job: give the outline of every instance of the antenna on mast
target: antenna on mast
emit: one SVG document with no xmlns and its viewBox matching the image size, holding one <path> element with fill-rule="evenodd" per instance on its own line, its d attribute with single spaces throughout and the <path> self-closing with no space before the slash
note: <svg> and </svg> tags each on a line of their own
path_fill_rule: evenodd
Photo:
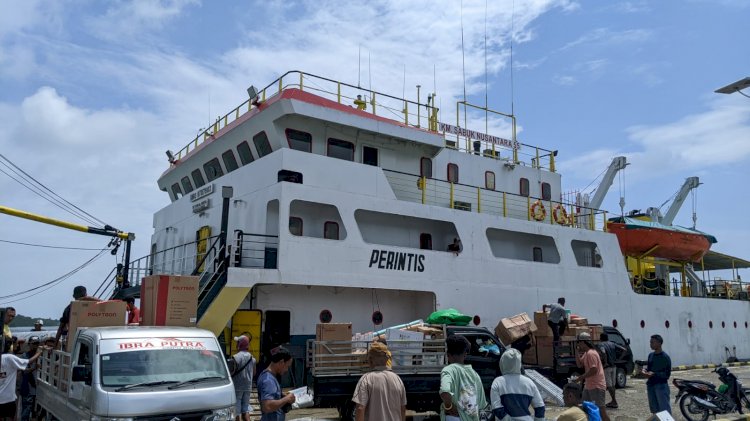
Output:
<svg viewBox="0 0 750 421">
<path fill-rule="evenodd" d="M 361 44 L 359 44 L 358 49 L 358 87 L 361 87 Z"/>
<path fill-rule="evenodd" d="M 466 84 L 465 63 L 464 40 L 463 13 L 463 0 L 461 2 L 460 18 L 461 30 L 461 37 L 462 59 L 462 66 L 463 88 L 463 99 L 464 103 L 465 103 L 467 99 L 466 94 Z M 467 126 L 466 109 L 465 104 L 464 105 L 464 123 L 465 127 Z"/>
<path fill-rule="evenodd" d="M 485 10 L 484 33 L 484 62 L 485 84 L 485 133 L 489 133 L 488 124 L 488 82 L 487 59 L 487 19 L 488 5 L 487 0 L 485 0 Z"/>
<path fill-rule="evenodd" d="M 513 50 L 514 33 L 515 5 L 515 0 L 514 0 L 512 4 L 511 28 L 510 41 L 510 68 L 511 90 L 511 115 L 515 116 L 514 109 L 514 73 Z"/>
</svg>

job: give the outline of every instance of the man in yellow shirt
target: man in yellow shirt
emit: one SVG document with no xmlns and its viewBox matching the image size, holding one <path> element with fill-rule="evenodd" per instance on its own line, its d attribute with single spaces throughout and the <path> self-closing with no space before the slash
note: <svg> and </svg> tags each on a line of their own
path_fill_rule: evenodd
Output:
<svg viewBox="0 0 750 421">
<path fill-rule="evenodd" d="M 565 404 L 568 408 L 557 418 L 557 421 L 587 421 L 589 416 L 581 409 L 582 389 L 581 385 L 574 383 L 568 383 L 563 388 L 563 399 Z"/>
</svg>

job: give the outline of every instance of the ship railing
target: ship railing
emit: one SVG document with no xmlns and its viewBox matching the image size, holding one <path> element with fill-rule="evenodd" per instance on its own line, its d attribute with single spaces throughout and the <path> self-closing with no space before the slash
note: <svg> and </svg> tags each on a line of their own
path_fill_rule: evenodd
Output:
<svg viewBox="0 0 750 421">
<path fill-rule="evenodd" d="M 735 300 L 748 300 L 750 293 L 750 283 L 739 281 L 741 280 L 725 280 L 721 278 L 717 279 L 705 281 L 705 288 L 704 288 L 706 296 L 710 298 L 715 298 Z"/>
<path fill-rule="evenodd" d="M 474 133 L 468 136 L 463 136 L 444 131 L 445 147 L 499 161 L 504 165 L 512 167 L 516 165 L 527 166 L 552 172 L 556 172 L 556 161 L 557 151 L 547 149 L 503 138 L 494 137 L 490 140 L 476 140 L 475 136 L 488 137 L 481 134 Z M 439 129 L 444 129 L 443 125 L 439 124 Z"/>
<path fill-rule="evenodd" d="M 277 268 L 279 243 L 277 235 L 269 235 L 246 233 L 241 230 L 235 230 L 234 235 L 234 248 L 232 261 L 232 265 L 236 267 L 273 269 Z"/>
<path fill-rule="evenodd" d="M 437 132 L 438 108 L 434 106 L 434 94 L 428 95 L 425 103 L 420 99 L 415 101 L 390 95 L 374 90 L 299 71 L 289 71 L 258 91 L 257 97 L 248 99 L 226 114 L 217 117 L 213 124 L 206 128 L 201 128 L 195 138 L 175 154 L 176 160 L 180 160 L 204 142 L 212 138 L 220 131 L 259 105 L 284 91 L 290 88 L 313 92 L 317 95 L 344 105 L 359 109 L 370 114 L 393 120 L 403 125 Z"/>
<path fill-rule="evenodd" d="M 397 198 L 401 200 L 471 212 L 484 213 L 535 222 L 596 230 L 606 230 L 607 212 L 601 210 L 576 206 L 575 204 L 532 197 L 474 186 L 450 182 L 392 170 L 383 170 Z"/>
</svg>

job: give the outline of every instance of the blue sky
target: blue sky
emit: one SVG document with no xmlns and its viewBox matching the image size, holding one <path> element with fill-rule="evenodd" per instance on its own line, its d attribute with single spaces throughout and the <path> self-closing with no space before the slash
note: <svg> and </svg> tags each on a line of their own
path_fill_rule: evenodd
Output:
<svg viewBox="0 0 750 421">
<path fill-rule="evenodd" d="M 0 1 L 0 147 L 0 152 L 65 198 L 112 225 L 138 234 L 133 253 L 137 258 L 147 253 L 153 213 L 169 201 L 156 186 L 156 179 L 166 167 L 165 149 L 179 150 L 210 120 L 243 102 L 248 84 L 265 85 L 287 70 L 301 70 L 349 82 L 358 81 L 358 51 L 362 51 L 361 79 L 376 90 L 400 95 L 406 67 L 406 92 L 413 100 L 416 84 L 437 89 L 442 121 L 452 122 L 455 100 L 463 94 L 461 24 L 463 14 L 467 87 L 471 101 L 482 105 L 485 94 L 485 32 L 487 36 L 488 92 L 490 106 L 500 111 L 510 111 L 510 40 L 513 35 L 514 101 L 522 142 L 557 150 L 564 191 L 583 189 L 618 155 L 625 154 L 631 163 L 624 175 L 626 210 L 662 205 L 688 176 L 698 175 L 704 184 L 698 190 L 697 227 L 718 237 L 717 250 L 750 259 L 747 185 L 750 181 L 750 98 L 712 93 L 716 88 L 750 75 L 748 1 L 576 1 L 572 0 L 476 1 L 459 1 L 209 1 Z M 43 249 L 0 243 L 3 268 L 2 291 L 10 294 L 51 280 L 89 259 L 95 252 Z M 116 261 L 108 254 L 73 277 L 31 298 L 13 303 L 22 314 L 58 317 L 76 283 L 95 289 Z M 94 248 L 106 246 L 107 239 L 0 216 L 0 240 Z M 0 204 L 81 223 L 0 174 Z M 617 212 L 620 191 L 615 183 L 603 207 Z M 691 226 L 691 204 L 686 202 L 675 223 Z M 496 134 L 503 135 L 508 126 L 495 121 Z"/>
</svg>

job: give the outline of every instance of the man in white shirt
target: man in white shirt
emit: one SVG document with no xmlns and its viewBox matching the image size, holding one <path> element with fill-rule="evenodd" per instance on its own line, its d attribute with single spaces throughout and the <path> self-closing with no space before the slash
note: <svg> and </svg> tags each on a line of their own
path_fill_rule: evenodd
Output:
<svg viewBox="0 0 750 421">
<path fill-rule="evenodd" d="M 5 349 L 0 360 L 0 420 L 5 421 L 14 421 L 17 413 L 16 404 L 17 399 L 16 392 L 16 382 L 18 371 L 26 369 L 29 363 L 36 361 L 42 353 L 44 348 L 40 346 L 35 355 L 28 359 L 20 358 L 10 353 L 10 343 L 6 341 Z"/>
<path fill-rule="evenodd" d="M 556 304 L 546 305 L 543 306 L 543 312 L 549 307 L 550 311 L 548 317 L 548 324 L 552 331 L 553 335 L 553 341 L 558 342 L 565 331 L 567 327 L 567 313 L 564 307 L 565 305 L 565 297 L 559 297 Z"/>
</svg>

